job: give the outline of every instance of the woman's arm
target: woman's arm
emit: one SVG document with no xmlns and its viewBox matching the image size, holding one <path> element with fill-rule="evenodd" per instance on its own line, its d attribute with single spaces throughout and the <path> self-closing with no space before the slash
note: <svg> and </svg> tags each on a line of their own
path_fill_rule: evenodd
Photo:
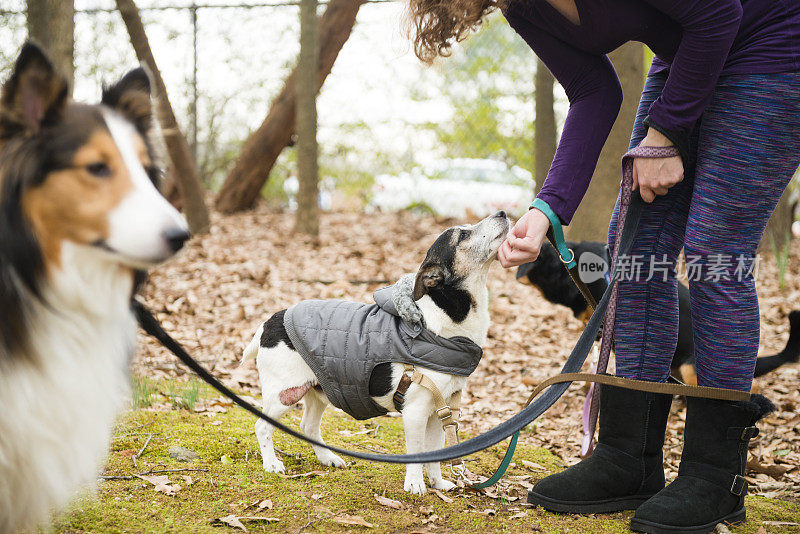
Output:
<svg viewBox="0 0 800 534">
<path fill-rule="evenodd" d="M 661 95 L 651 106 L 646 124 L 665 135 L 685 154 L 688 137 L 693 127 L 711 100 L 719 75 L 728 56 L 730 48 L 737 34 L 742 17 L 742 7 L 739 0 L 644 0 L 654 7 L 680 24 L 683 30 L 680 45 L 672 62 L 669 75 Z"/>
<path fill-rule="evenodd" d="M 535 27 L 509 9 L 505 14 L 509 23 L 545 64 L 564 88 L 570 103 L 570 107 L 555 156 L 546 180 L 537 196 L 547 202 L 564 224 L 569 224 L 587 189 L 601 150 L 619 111 L 622 99 L 622 91 L 615 71 L 607 57 L 585 53 L 557 39 L 545 31 Z"/>
</svg>

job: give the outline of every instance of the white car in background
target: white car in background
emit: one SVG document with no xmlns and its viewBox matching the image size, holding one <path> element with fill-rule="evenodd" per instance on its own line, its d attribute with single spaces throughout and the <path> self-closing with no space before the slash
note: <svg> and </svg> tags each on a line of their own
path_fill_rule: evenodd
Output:
<svg viewBox="0 0 800 534">
<path fill-rule="evenodd" d="M 534 181 L 530 172 L 515 166 L 511 167 L 502 162 L 485 159 L 448 159 L 438 161 L 427 167 L 418 167 L 395 176 L 381 175 L 376 177 L 369 205 L 371 209 L 386 212 L 409 210 L 428 212 L 438 215 L 457 218 L 474 217 L 478 218 L 487 216 L 503 209 L 515 218 L 527 211 L 534 194 Z"/>
</svg>

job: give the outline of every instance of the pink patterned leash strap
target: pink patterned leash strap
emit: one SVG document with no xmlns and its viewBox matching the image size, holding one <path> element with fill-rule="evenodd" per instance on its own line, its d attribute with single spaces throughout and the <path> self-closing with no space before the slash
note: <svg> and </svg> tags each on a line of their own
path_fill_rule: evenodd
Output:
<svg viewBox="0 0 800 534">
<path fill-rule="evenodd" d="M 649 158 L 653 159 L 680 156 L 679 151 L 674 147 L 658 147 L 638 146 L 628 151 L 622 158 L 622 179 L 620 193 L 620 205 L 617 220 L 617 233 L 624 227 L 628 207 L 632 199 L 633 187 L 633 162 L 635 158 Z M 616 268 L 620 240 L 616 238 L 610 265 L 612 290 L 608 307 L 604 316 L 602 341 L 595 373 L 605 373 L 608 365 L 613 338 L 617 305 L 618 288 Z M 594 447 L 594 437 L 599 410 L 599 396 L 597 395 L 596 384 L 592 383 L 584 403 L 583 416 L 583 438 L 581 448 L 581 456 L 585 458 L 592 454 Z"/>
</svg>

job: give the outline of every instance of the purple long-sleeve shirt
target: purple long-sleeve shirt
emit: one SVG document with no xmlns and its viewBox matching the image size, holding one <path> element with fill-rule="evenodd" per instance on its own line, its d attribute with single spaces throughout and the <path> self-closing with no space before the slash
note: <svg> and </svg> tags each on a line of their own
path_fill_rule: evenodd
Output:
<svg viewBox="0 0 800 534">
<path fill-rule="evenodd" d="M 759 74 L 800 71 L 800 0 L 575 0 L 581 25 L 573 24 L 546 0 L 511 0 L 503 12 L 510 25 L 529 45 L 563 86 L 570 102 L 570 107 L 553 163 L 538 196 L 547 202 L 565 224 L 569 223 L 587 189 L 601 150 L 620 108 L 622 93 L 615 70 L 605 54 L 630 40 L 644 42 L 657 55 L 649 72 L 670 71 L 661 96 L 649 108 L 649 118 L 653 126 L 673 137 L 687 136 L 709 103 L 719 76 L 733 74 Z"/>
</svg>

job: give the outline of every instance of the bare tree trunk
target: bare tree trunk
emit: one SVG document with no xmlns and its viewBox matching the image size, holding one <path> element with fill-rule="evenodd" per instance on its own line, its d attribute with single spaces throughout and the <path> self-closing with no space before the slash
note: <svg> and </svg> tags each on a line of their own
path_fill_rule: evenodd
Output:
<svg viewBox="0 0 800 534">
<path fill-rule="evenodd" d="M 534 142 L 535 148 L 534 157 L 535 171 L 534 175 L 536 193 L 540 190 L 548 173 L 554 157 L 557 143 L 557 134 L 554 107 L 554 98 L 553 94 L 554 78 L 542 61 L 538 59 L 535 81 L 535 119 Z"/>
<path fill-rule="evenodd" d="M 27 25 L 29 36 L 45 48 L 58 69 L 68 78 L 70 88 L 74 85 L 74 0 L 27 0 Z"/>
<path fill-rule="evenodd" d="M 190 148 L 178 125 L 174 112 L 168 98 L 165 84 L 156 63 L 138 10 L 133 0 L 116 0 L 117 7 L 127 28 L 132 45 L 139 60 L 149 68 L 155 87 L 155 96 L 158 117 L 167 150 L 172 163 L 174 179 L 182 199 L 188 223 L 192 232 L 198 235 L 207 232 L 210 224 L 208 210 L 204 201 L 202 186 L 192 157 Z"/>
<path fill-rule="evenodd" d="M 245 143 L 242 152 L 221 188 L 216 201 L 217 208 L 222 212 L 231 213 L 252 207 L 265 183 L 274 164 L 281 152 L 290 142 L 295 129 L 297 68 L 287 79 L 281 92 L 273 103 L 267 116 L 262 124 L 249 138 Z M 359 9 L 365 0 L 331 0 L 319 23 L 319 56 L 316 88 L 318 92 L 331 70 L 340 50 L 350 36 Z"/>
<path fill-rule="evenodd" d="M 590 186 L 568 229 L 568 237 L 573 240 L 593 240 L 606 241 L 608 225 L 618 193 L 621 176 L 621 157 L 627 151 L 644 81 L 644 66 L 643 45 L 639 43 L 629 42 L 610 54 L 610 58 L 620 78 L 624 97 L 621 109 L 602 151 Z"/>
<path fill-rule="evenodd" d="M 300 50 L 297 68 L 297 103 L 296 107 L 298 175 L 299 188 L 295 227 L 296 231 L 315 236 L 319 234 L 318 181 L 317 109 L 316 104 L 317 89 L 316 85 L 318 58 L 318 33 L 317 0 L 300 0 Z"/>
</svg>

